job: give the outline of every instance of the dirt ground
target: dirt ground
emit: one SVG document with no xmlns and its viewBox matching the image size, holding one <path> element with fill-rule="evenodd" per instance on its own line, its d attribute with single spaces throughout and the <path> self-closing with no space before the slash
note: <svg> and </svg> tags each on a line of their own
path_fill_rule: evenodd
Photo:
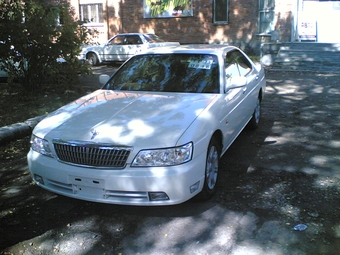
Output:
<svg viewBox="0 0 340 255">
<path fill-rule="evenodd" d="M 163 207 L 137 207 L 92 203 L 55 195 L 40 188 L 33 184 L 29 175 L 26 160 L 26 155 L 29 149 L 29 138 L 21 139 L 0 147 L 0 220 L 0 254 L 121 254 L 125 255 L 132 254 L 245 254 L 256 255 L 271 254 L 275 255 L 292 254 L 307 255 L 320 254 L 335 255 L 340 254 L 340 82 L 340 76 L 327 74 L 268 72 L 266 94 L 262 106 L 262 117 L 260 126 L 256 131 L 244 130 L 222 158 L 217 194 L 208 202 L 200 202 L 195 199 L 179 205 Z M 111 72 L 110 67 L 103 66 L 96 71 L 96 75 L 103 71 Z M 294 230 L 300 224 L 307 229 Z M 91 86 L 87 80 L 86 86 Z"/>
</svg>

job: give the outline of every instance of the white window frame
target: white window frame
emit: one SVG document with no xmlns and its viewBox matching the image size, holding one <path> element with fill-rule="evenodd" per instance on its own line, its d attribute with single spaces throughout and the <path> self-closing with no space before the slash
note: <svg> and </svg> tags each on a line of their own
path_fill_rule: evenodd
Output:
<svg viewBox="0 0 340 255">
<path fill-rule="evenodd" d="M 275 0 L 259 0 L 259 9 L 258 20 L 259 18 L 258 33 L 261 35 L 268 35 L 272 32 L 271 31 L 275 30 Z"/>
<path fill-rule="evenodd" d="M 104 15 L 103 4 L 101 3 L 85 3 L 83 4 L 79 4 L 79 19 L 82 21 L 84 21 L 86 26 L 101 25 L 104 23 Z M 95 17 L 92 17 L 92 13 L 91 10 L 94 6 L 95 10 Z M 83 14 L 87 12 L 88 21 L 84 20 L 85 15 Z"/>
</svg>

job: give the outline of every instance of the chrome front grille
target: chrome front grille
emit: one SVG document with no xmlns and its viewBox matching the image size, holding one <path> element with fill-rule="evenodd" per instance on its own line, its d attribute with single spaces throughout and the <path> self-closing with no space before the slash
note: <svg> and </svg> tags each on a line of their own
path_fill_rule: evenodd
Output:
<svg viewBox="0 0 340 255">
<path fill-rule="evenodd" d="M 56 153 L 59 160 L 66 163 L 84 166 L 93 167 L 112 167 L 121 168 L 125 167 L 126 162 L 130 153 L 132 149 L 131 147 L 122 147 L 105 144 L 85 143 L 77 141 L 72 141 L 54 140 L 53 142 Z"/>
</svg>

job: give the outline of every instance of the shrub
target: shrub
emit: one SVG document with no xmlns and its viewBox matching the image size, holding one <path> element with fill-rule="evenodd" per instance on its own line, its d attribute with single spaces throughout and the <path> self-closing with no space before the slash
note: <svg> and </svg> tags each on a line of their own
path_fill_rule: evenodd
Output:
<svg viewBox="0 0 340 255">
<path fill-rule="evenodd" d="M 0 39 L 0 68 L 8 72 L 9 76 L 9 81 L 17 80 L 28 90 L 34 90 L 38 89 L 45 84 L 75 82 L 80 74 L 85 74 L 90 72 L 90 68 L 84 63 L 79 62 L 77 58 L 80 51 L 81 45 L 87 42 L 91 32 L 81 23 L 75 19 L 74 11 L 67 0 L 25 0 L 21 1 L 13 0 L 4 0 L 0 2 L 0 28 L 1 32 Z M 67 63 L 61 63 L 56 60 L 63 59 Z"/>
</svg>

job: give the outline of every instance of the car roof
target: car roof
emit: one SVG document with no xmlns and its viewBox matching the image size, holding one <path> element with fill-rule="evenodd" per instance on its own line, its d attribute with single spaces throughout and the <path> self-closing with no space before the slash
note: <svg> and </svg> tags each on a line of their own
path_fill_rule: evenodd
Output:
<svg viewBox="0 0 340 255">
<path fill-rule="evenodd" d="M 165 53 L 178 53 L 176 54 L 185 53 L 206 54 L 214 54 L 218 55 L 223 53 L 224 52 L 228 52 L 235 49 L 239 49 L 237 47 L 223 44 L 189 44 L 185 45 L 173 46 L 168 46 L 151 48 L 143 53 L 158 53 L 156 54 Z"/>
<path fill-rule="evenodd" d="M 116 34 L 115 36 L 119 36 L 117 35 L 121 36 L 124 35 L 122 36 L 127 35 L 156 35 L 153 33 L 118 33 L 120 34 Z"/>
</svg>

